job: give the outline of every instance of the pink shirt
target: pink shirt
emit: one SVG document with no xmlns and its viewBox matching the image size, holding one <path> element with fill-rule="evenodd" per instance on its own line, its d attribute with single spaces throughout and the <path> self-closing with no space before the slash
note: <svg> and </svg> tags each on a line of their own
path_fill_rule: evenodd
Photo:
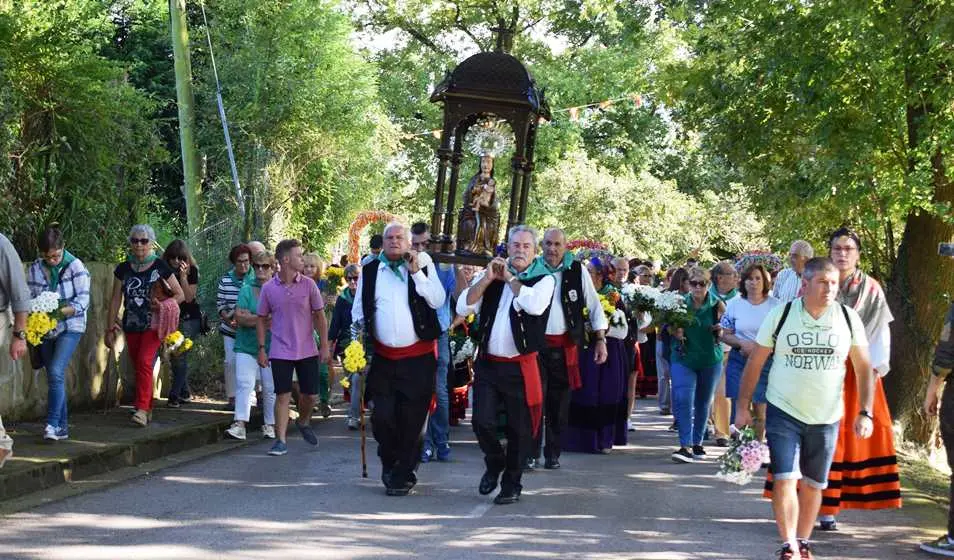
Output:
<svg viewBox="0 0 954 560">
<path fill-rule="evenodd" d="M 258 316 L 272 316 L 270 359 L 299 360 L 315 356 L 319 354 L 314 335 L 312 312 L 323 310 L 324 304 L 316 283 L 312 279 L 298 273 L 291 283 L 284 284 L 277 274 L 261 288 L 257 311 Z"/>
</svg>

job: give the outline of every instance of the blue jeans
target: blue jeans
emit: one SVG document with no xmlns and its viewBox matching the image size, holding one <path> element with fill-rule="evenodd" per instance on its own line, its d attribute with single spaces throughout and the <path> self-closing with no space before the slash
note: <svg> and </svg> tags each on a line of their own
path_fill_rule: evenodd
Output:
<svg viewBox="0 0 954 560">
<path fill-rule="evenodd" d="M 190 351 L 178 356 L 172 356 L 170 366 L 172 371 L 173 377 L 170 390 L 167 398 L 172 402 L 174 402 L 189 395 L 188 382 L 188 360 Z M 194 342 L 199 333 L 200 327 L 200 319 L 191 319 L 187 320 L 183 320 L 180 325 L 180 330 L 185 337 L 193 340 Z"/>
<path fill-rule="evenodd" d="M 48 383 L 48 407 L 47 424 L 60 429 L 68 429 L 67 408 L 67 399 L 65 387 L 65 372 L 72 355 L 84 333 L 65 331 L 53 340 L 44 340 L 39 348 L 46 368 Z"/>
<path fill-rule="evenodd" d="M 688 447 L 702 444 L 713 398 L 722 372 L 722 361 L 710 366 L 698 369 L 693 369 L 673 360 L 670 371 L 672 382 L 672 398 L 673 410 L 677 425 L 681 447 Z"/>
<path fill-rule="evenodd" d="M 438 353 L 435 390 L 437 399 L 437 407 L 434 413 L 429 418 L 424 438 L 424 446 L 439 447 L 448 443 L 449 435 L 449 401 L 447 381 L 450 358 L 449 335 L 445 330 L 437 340 Z"/>
</svg>

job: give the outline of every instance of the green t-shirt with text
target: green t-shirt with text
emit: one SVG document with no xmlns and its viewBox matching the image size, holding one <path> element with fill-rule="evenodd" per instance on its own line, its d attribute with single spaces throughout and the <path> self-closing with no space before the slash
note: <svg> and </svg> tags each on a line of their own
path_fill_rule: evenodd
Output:
<svg viewBox="0 0 954 560">
<path fill-rule="evenodd" d="M 767 315 L 758 332 L 757 344 L 775 349 L 766 395 L 767 401 L 805 424 L 832 424 L 843 416 L 842 394 L 848 356 L 851 346 L 868 346 L 863 324 L 854 309 L 845 308 L 852 324 L 850 329 L 839 303 L 832 304 L 818 319 L 814 319 L 803 307 L 802 298 L 797 298 L 792 302 L 790 310 L 774 344 L 772 338 L 785 307 L 780 304 Z"/>
<path fill-rule="evenodd" d="M 234 347 L 234 351 L 254 356 L 258 356 L 258 343 L 256 327 L 238 327 L 236 331 Z M 236 307 L 248 311 L 253 315 L 257 314 L 258 300 L 256 293 L 260 288 L 252 282 L 246 282 L 241 288 L 237 300 Z M 266 355 L 270 347 L 271 333 L 269 330 L 266 334 Z"/>
</svg>

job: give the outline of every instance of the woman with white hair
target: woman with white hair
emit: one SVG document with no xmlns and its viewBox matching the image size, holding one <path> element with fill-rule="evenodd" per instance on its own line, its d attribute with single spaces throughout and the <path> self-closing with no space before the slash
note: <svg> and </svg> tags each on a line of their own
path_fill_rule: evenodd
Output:
<svg viewBox="0 0 954 560">
<path fill-rule="evenodd" d="M 134 364 L 136 384 L 132 422 L 143 427 L 147 425 L 151 417 L 153 393 L 153 370 L 156 354 L 162 344 L 153 321 L 153 316 L 158 310 L 162 301 L 171 298 L 178 304 L 184 302 L 184 293 L 173 271 L 166 262 L 154 253 L 156 238 L 153 228 L 145 224 L 132 226 L 128 237 L 129 246 L 127 259 L 115 267 L 114 273 L 115 279 L 107 318 L 106 345 L 112 349 L 118 332 L 123 331 L 130 358 Z M 118 312 L 124 301 L 125 305 L 121 321 Z"/>
<path fill-rule="evenodd" d="M 801 276 L 806 262 L 814 256 L 813 247 L 805 240 L 796 240 L 791 246 L 789 253 L 789 262 L 791 266 L 781 271 L 775 280 L 771 295 L 782 304 L 792 301 L 797 297 L 801 288 Z"/>
</svg>

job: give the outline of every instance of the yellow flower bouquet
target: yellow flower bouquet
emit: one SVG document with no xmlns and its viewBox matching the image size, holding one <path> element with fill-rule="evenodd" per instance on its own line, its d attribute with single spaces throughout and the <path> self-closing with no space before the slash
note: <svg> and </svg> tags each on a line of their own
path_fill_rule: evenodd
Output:
<svg viewBox="0 0 954 560">
<path fill-rule="evenodd" d="M 181 332 L 177 330 L 169 335 L 163 340 L 163 344 L 166 350 L 172 355 L 181 355 L 192 349 L 194 342 L 190 339 L 185 337 Z"/>
<path fill-rule="evenodd" d="M 34 346 L 39 346 L 42 342 L 43 337 L 56 328 L 62 316 L 59 312 L 60 302 L 58 294 L 54 292 L 44 291 L 29 302 L 30 311 L 28 316 L 26 330 L 28 343 Z"/>
<path fill-rule="evenodd" d="M 362 371 L 367 365 L 364 348 L 360 341 L 354 340 L 345 349 L 343 363 L 345 371 L 349 373 L 357 373 Z"/>
</svg>

